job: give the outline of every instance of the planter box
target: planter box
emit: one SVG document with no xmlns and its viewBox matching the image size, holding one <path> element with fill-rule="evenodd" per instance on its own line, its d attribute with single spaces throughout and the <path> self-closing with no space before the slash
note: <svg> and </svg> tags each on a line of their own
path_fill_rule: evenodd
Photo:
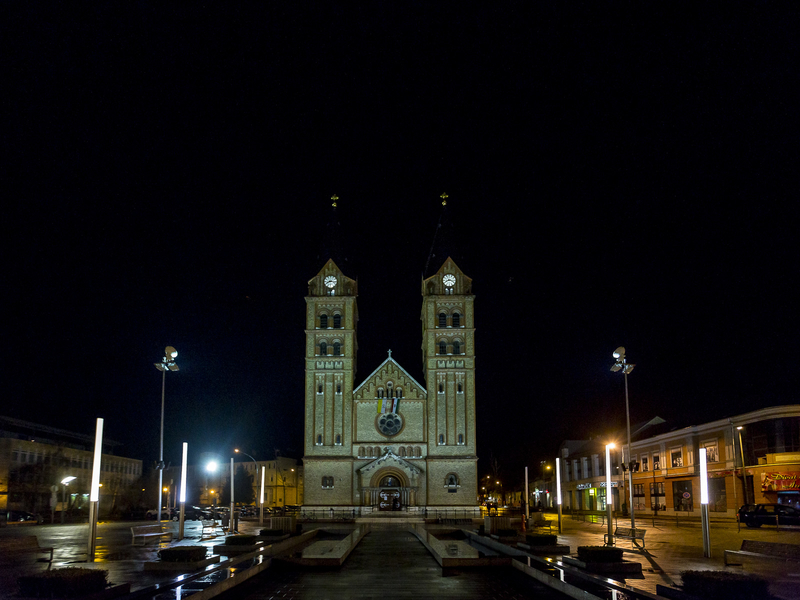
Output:
<svg viewBox="0 0 800 600">
<path fill-rule="evenodd" d="M 213 546 L 213 553 L 224 556 L 233 556 L 253 552 L 264 547 L 264 543 L 259 543 L 252 545 L 217 545 Z"/>
<path fill-rule="evenodd" d="M 570 550 L 570 547 L 565 545 L 530 545 L 523 543 L 516 543 L 517 548 L 524 550 L 528 554 L 540 556 L 559 556 L 569 554 Z"/>
<path fill-rule="evenodd" d="M 630 561 L 614 562 L 600 563 L 602 562 L 586 563 L 570 556 L 563 556 L 562 561 L 566 564 L 580 568 L 593 573 L 607 574 L 611 573 L 630 574 L 642 574 L 642 569 L 641 563 Z"/>
<path fill-rule="evenodd" d="M 109 600 L 130 594 L 131 583 L 122 584 L 107 588 L 103 591 L 88 595 L 69 599 L 70 600 Z M 43 600 L 38 598 L 16 597 L 14 600 Z M 59 599 L 51 599 L 55 600 Z"/>
<path fill-rule="evenodd" d="M 212 556 L 200 561 L 184 562 L 152 561 L 143 563 L 143 570 L 148 571 L 179 571 L 188 572 L 197 570 L 211 564 L 219 562 L 220 556 Z"/>
</svg>

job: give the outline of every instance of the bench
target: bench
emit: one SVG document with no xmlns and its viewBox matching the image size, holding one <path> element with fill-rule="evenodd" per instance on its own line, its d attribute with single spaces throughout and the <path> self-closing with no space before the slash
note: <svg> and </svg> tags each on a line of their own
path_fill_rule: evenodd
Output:
<svg viewBox="0 0 800 600">
<path fill-rule="evenodd" d="M 741 546 L 740 550 L 724 550 L 724 565 L 741 565 L 741 562 L 733 562 L 729 561 L 729 555 L 735 556 L 755 558 L 781 559 L 789 561 L 800 561 L 800 545 L 792 544 L 748 540 L 747 540 L 743 540 Z"/>
<path fill-rule="evenodd" d="M 38 539 L 35 535 L 12 538 L 0 538 L 0 555 L 7 557 L 11 557 L 19 553 L 45 553 L 49 552 L 51 558 L 47 559 L 40 559 L 48 562 L 52 562 L 54 549 L 53 547 L 40 547 L 38 543 Z"/>
<path fill-rule="evenodd" d="M 173 532 L 164 530 L 163 525 L 146 525 L 131 527 L 132 537 L 132 544 L 135 544 L 137 538 L 142 538 L 142 544 L 146 544 L 148 539 L 154 539 L 159 542 L 161 538 L 166 537 L 171 540 L 173 536 Z"/>
<path fill-rule="evenodd" d="M 216 536 L 217 521 L 213 520 L 202 520 L 202 525 L 201 538 L 206 535 L 206 529 L 211 531 L 207 534 L 211 536 Z"/>
<path fill-rule="evenodd" d="M 531 525 L 534 528 L 538 528 L 542 529 L 546 528 L 552 532 L 552 521 L 545 518 L 540 519 L 532 522 Z"/>
<path fill-rule="evenodd" d="M 629 527 L 617 527 L 613 535 L 616 538 L 626 539 L 631 540 L 632 546 L 637 546 L 636 541 L 638 540 L 642 542 L 642 549 L 645 545 L 645 539 L 646 530 L 637 528 L 633 529 Z M 608 534 L 604 534 L 604 541 L 606 545 L 609 545 Z"/>
</svg>

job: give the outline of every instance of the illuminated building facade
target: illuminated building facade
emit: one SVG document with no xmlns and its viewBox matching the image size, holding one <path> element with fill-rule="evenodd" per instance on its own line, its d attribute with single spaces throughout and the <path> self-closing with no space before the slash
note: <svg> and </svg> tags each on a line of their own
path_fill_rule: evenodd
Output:
<svg viewBox="0 0 800 600">
<path fill-rule="evenodd" d="M 417 511 L 430 507 L 476 509 L 477 473 L 475 415 L 475 359 L 472 282 L 449 257 L 434 275 L 422 280 L 422 353 L 425 384 L 419 383 L 388 353 L 387 359 L 356 385 L 358 304 L 358 285 L 330 259 L 309 283 L 306 301 L 304 507 L 351 508 L 360 514 L 376 511 Z"/>
<path fill-rule="evenodd" d="M 800 508 L 800 404 L 767 408 L 704 424 L 671 430 L 663 420 L 657 418 L 642 426 L 634 436 L 631 453 L 636 465 L 633 475 L 634 506 L 637 514 L 652 515 L 654 511 L 667 515 L 683 514 L 700 517 L 698 449 L 706 448 L 709 485 L 709 512 L 733 517 L 741 505 L 748 503 L 780 503 Z M 564 508 L 584 511 L 603 510 L 605 504 L 603 443 L 610 440 L 593 440 L 586 442 L 566 441 L 561 445 L 563 498 Z M 620 448 L 623 437 L 619 432 L 612 468 L 615 507 L 627 506 L 627 479 L 621 466 Z"/>
</svg>

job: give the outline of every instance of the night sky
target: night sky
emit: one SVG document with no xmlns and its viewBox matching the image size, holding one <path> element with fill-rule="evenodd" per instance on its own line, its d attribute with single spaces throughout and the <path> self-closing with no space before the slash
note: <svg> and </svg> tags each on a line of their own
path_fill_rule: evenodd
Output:
<svg viewBox="0 0 800 600">
<path fill-rule="evenodd" d="M 474 280 L 477 366 L 478 451 L 482 473 L 494 456 L 508 481 L 555 454 L 560 441 L 604 434 L 625 426 L 623 378 L 610 372 L 612 350 L 623 344 L 636 368 L 629 378 L 632 422 L 661 416 L 682 427 L 774 405 L 798 403 L 798 173 L 800 141 L 797 4 L 727 3 L 722 11 L 662 3 L 367 3 L 357 9 L 322 3 L 5 2 L 0 10 L 3 44 L 2 139 L 4 297 L 2 414 L 90 434 L 97 416 L 105 417 L 106 435 L 125 444 L 118 453 L 151 462 L 157 460 L 161 375 L 154 367 L 167 344 L 178 348 L 180 372 L 167 375 L 165 456 L 179 462 L 179 442 L 188 440 L 190 453 L 242 448 L 262 460 L 281 454 L 302 458 L 305 294 L 307 281 L 323 267 L 332 195 L 338 195 L 342 271 L 359 282 L 358 385 L 391 353 L 418 381 L 422 381 L 420 284 L 442 211 L 440 195 L 445 192 L 455 262 Z"/>
</svg>

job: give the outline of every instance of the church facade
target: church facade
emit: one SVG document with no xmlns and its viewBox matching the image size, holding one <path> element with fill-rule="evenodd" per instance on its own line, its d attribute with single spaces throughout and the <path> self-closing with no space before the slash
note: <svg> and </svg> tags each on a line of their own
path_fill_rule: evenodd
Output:
<svg viewBox="0 0 800 600">
<path fill-rule="evenodd" d="M 352 508 L 360 514 L 376 511 L 418 511 L 428 508 L 474 508 L 477 504 L 477 472 L 475 406 L 474 298 L 471 281 L 449 257 L 436 274 L 422 281 L 422 347 L 424 384 L 417 381 L 390 355 L 361 382 L 355 381 L 357 359 L 358 287 L 331 259 L 309 283 L 306 299 L 304 482 L 304 509 Z"/>
</svg>

